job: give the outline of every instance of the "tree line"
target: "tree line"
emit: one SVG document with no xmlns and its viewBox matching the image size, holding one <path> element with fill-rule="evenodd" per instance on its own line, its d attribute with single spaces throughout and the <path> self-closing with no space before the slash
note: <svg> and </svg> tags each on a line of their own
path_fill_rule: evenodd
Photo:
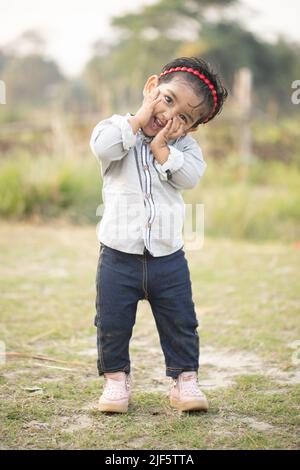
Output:
<svg viewBox="0 0 300 470">
<path fill-rule="evenodd" d="M 215 69 L 220 71 L 229 92 L 232 90 L 236 71 L 242 67 L 248 67 L 253 73 L 253 106 L 266 113 L 281 115 L 297 112 L 297 107 L 293 105 L 290 98 L 292 93 L 291 86 L 293 81 L 300 78 L 300 44 L 289 41 L 283 37 L 278 37 L 276 42 L 270 43 L 248 30 L 241 20 L 233 19 L 227 13 L 240 4 L 237 0 L 158 0 L 155 4 L 144 6 L 137 12 L 113 17 L 111 21 L 115 34 L 112 41 L 97 40 L 93 45 L 90 57 L 78 77 L 71 79 L 66 78 L 55 61 L 45 55 L 43 38 L 34 31 L 25 31 L 13 46 L 0 49 L 0 77 L 7 85 L 7 105 L 1 109 L 0 122 L 25 119 L 33 115 L 47 114 L 50 110 L 76 114 L 97 112 L 104 114 L 134 110 L 141 100 L 141 90 L 148 75 L 159 72 L 162 66 L 176 56 L 199 56 L 210 62 Z"/>
</svg>

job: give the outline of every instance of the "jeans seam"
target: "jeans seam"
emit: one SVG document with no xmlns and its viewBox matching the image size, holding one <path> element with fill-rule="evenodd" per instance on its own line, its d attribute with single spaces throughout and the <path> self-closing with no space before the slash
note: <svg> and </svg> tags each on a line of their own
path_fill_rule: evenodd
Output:
<svg viewBox="0 0 300 470">
<path fill-rule="evenodd" d="M 102 348 L 100 334 L 101 334 L 100 329 L 100 325 L 98 326 L 99 330 L 99 356 L 101 368 L 103 371 L 105 368 L 104 358 L 103 355 L 103 350 Z"/>
<path fill-rule="evenodd" d="M 147 273 L 148 269 L 147 262 L 147 255 L 145 255 L 145 278 L 146 294 L 146 298 L 148 301 L 148 284 Z"/>
<path fill-rule="evenodd" d="M 101 342 L 101 318 L 100 314 L 101 304 L 101 291 L 100 287 L 101 283 L 100 279 L 101 277 L 101 270 L 103 258 L 103 253 L 104 245 L 101 244 L 100 248 L 100 252 L 98 266 L 98 270 L 99 278 L 97 275 L 98 281 L 97 286 L 98 308 L 96 314 L 97 312 L 97 332 L 99 351 L 99 356 L 100 364 L 103 371 L 105 368 L 104 358 L 103 354 L 103 350 Z"/>
<path fill-rule="evenodd" d="M 147 283 L 147 270 L 146 259 L 146 255 L 144 255 L 143 258 L 143 280 L 142 285 L 145 295 L 145 299 L 148 300 Z"/>
</svg>

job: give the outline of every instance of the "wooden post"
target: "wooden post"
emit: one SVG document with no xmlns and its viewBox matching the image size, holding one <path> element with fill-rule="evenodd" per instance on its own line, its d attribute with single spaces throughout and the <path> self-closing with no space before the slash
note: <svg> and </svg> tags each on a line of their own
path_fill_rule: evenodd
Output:
<svg viewBox="0 0 300 470">
<path fill-rule="evenodd" d="M 252 155 L 252 142 L 250 124 L 251 120 L 252 98 L 252 71 L 248 68 L 241 68 L 236 72 L 235 76 L 233 94 L 235 105 L 237 118 L 239 122 L 238 128 L 240 132 L 240 154 L 242 163 L 247 166 L 251 163 Z"/>
<path fill-rule="evenodd" d="M 0 104 L 6 104 L 6 89 L 5 82 L 1 80 L 0 81 Z"/>
</svg>

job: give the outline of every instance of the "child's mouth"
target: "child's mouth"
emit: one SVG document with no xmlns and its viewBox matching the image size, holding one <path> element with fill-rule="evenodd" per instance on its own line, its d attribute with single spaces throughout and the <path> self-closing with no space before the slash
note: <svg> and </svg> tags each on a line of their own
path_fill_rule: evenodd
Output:
<svg viewBox="0 0 300 470">
<path fill-rule="evenodd" d="M 159 120 L 159 119 L 154 116 L 151 119 L 151 126 L 153 129 L 154 130 L 159 130 L 163 128 L 164 127 L 166 126 Z"/>
</svg>

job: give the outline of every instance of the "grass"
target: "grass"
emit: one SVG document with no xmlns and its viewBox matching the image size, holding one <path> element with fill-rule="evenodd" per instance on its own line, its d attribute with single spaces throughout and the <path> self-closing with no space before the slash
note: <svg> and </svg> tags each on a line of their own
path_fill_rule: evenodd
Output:
<svg viewBox="0 0 300 470">
<path fill-rule="evenodd" d="M 0 367 L 0 421 L 0 448 L 8 449 L 299 449 L 299 366 L 291 360 L 294 350 L 290 344 L 300 339 L 299 322 L 299 275 L 300 250 L 294 245 L 271 242 L 254 243 L 224 239 L 206 238 L 202 251 L 186 252 L 193 282 L 193 294 L 198 317 L 201 342 L 200 383 L 210 402 L 210 411 L 205 414 L 192 413 L 182 414 L 171 408 L 168 402 L 168 381 L 165 376 L 164 361 L 149 304 L 145 301 L 139 302 L 137 319 L 131 344 L 134 390 L 133 402 L 127 415 L 100 414 L 95 408 L 104 380 L 98 378 L 96 369 L 94 316 L 95 274 L 98 252 L 95 228 L 90 226 L 71 226 L 63 223 L 36 225 L 15 222 L 2 224 L 0 235 L 0 253 L 1 311 L 0 338 L 5 344 L 7 352 L 16 351 L 31 355 L 42 354 L 64 362 L 53 363 L 29 358 L 10 357 Z"/>
</svg>

